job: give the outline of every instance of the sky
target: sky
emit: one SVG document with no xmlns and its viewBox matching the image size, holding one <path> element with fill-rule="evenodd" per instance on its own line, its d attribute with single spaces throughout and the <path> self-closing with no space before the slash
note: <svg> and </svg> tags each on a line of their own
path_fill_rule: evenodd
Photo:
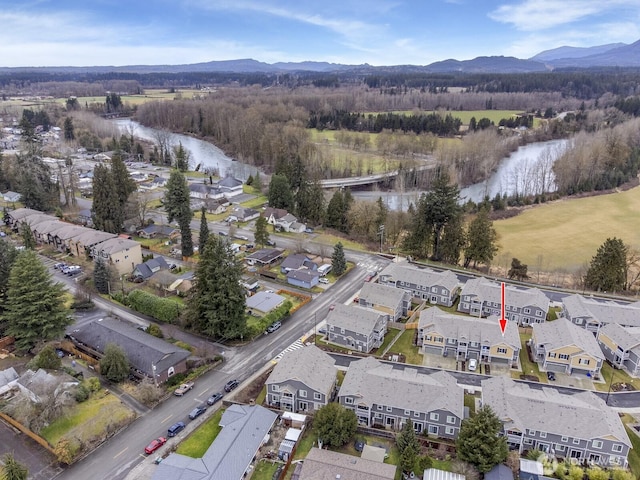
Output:
<svg viewBox="0 0 640 480">
<path fill-rule="evenodd" d="M 0 0 L 0 66 L 63 66 L 183 64 L 249 58 L 268 63 L 283 62 L 320 61 L 357 65 L 424 65 L 451 58 L 466 60 L 481 56 L 501 55 L 528 58 L 542 51 L 563 46 L 586 47 L 618 42 L 632 43 L 640 39 L 640 0 L 164 0 Z"/>
</svg>

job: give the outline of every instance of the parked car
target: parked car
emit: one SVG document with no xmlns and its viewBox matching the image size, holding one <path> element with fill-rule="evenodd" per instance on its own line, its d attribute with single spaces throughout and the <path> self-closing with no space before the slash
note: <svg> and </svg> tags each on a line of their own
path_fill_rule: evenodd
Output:
<svg viewBox="0 0 640 480">
<path fill-rule="evenodd" d="M 366 444 L 364 441 L 356 439 L 354 443 L 354 449 L 358 452 L 362 452 Z"/>
<path fill-rule="evenodd" d="M 173 437 L 175 436 L 185 428 L 185 423 L 180 421 L 174 424 L 168 428 L 168 435 L 169 437 Z"/>
<path fill-rule="evenodd" d="M 167 442 L 167 439 L 164 437 L 158 437 L 158 438 L 151 441 L 144 450 L 146 454 L 150 454 L 154 452 Z"/>
<path fill-rule="evenodd" d="M 215 393 L 208 398 L 207 403 L 208 405 L 212 405 L 219 401 L 223 398 L 223 394 L 219 392 Z"/>
<path fill-rule="evenodd" d="M 332 304 L 329 306 L 329 310 L 332 311 L 335 309 L 335 304 Z"/>
<path fill-rule="evenodd" d="M 131 276 L 127 278 L 127 281 L 134 283 L 143 283 L 144 281 L 144 277 L 140 275 L 135 275 L 137 276 Z"/>
<path fill-rule="evenodd" d="M 226 236 L 228 235 L 227 233 L 223 231 L 219 231 L 218 234 L 218 235 L 222 236 Z"/>
<path fill-rule="evenodd" d="M 319 279 L 319 283 L 325 284 L 329 284 L 330 283 L 328 279 L 324 277 L 322 277 Z"/>
<path fill-rule="evenodd" d="M 182 396 L 192 389 L 193 389 L 194 383 L 195 382 L 187 382 L 178 386 L 176 390 L 174 391 L 174 395 L 178 396 Z"/>
<path fill-rule="evenodd" d="M 281 323 L 280 321 L 276 321 L 267 327 L 266 332 L 268 333 L 272 333 L 279 329 L 281 327 Z"/>
<path fill-rule="evenodd" d="M 547 377 L 549 381 L 554 381 L 556 380 L 555 373 L 551 371 L 548 371 L 547 373 Z"/>
<path fill-rule="evenodd" d="M 63 262 L 59 262 L 59 263 L 54 264 L 54 269 L 58 270 L 62 270 L 63 268 L 67 266 L 67 264 Z"/>
<path fill-rule="evenodd" d="M 230 392 L 236 388 L 239 384 L 238 380 L 236 379 L 235 379 L 227 382 L 224 388 L 225 392 Z"/>
<path fill-rule="evenodd" d="M 204 404 L 195 408 L 189 413 L 189 418 L 192 420 L 196 418 L 205 412 L 207 408 Z"/>
<path fill-rule="evenodd" d="M 468 370 L 471 371 L 476 371 L 477 367 L 477 360 L 473 358 L 470 358 L 468 362 Z"/>
<path fill-rule="evenodd" d="M 70 266 L 63 270 L 63 273 L 70 276 L 77 274 L 81 272 L 81 267 L 79 266 Z"/>
<path fill-rule="evenodd" d="M 272 240 L 267 240 L 266 243 L 267 246 L 275 247 L 276 246 L 276 242 Z"/>
<path fill-rule="evenodd" d="M 305 233 L 309 234 L 314 233 L 314 229 L 312 228 L 306 228 L 305 231 Z"/>
</svg>

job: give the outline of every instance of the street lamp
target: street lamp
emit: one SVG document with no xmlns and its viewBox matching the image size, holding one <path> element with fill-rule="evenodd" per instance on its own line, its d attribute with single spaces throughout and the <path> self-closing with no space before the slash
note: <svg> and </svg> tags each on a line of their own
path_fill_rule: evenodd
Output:
<svg viewBox="0 0 640 480">
<path fill-rule="evenodd" d="M 612 374 L 608 390 L 605 401 L 606 405 L 609 405 L 609 397 L 612 389 L 613 381 L 614 383 L 614 378 L 616 371 L 615 367 L 612 364 Z"/>
</svg>

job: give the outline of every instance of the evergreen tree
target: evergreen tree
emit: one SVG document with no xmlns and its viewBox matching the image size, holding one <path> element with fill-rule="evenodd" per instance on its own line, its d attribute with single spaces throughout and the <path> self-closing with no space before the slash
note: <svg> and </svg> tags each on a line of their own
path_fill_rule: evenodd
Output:
<svg viewBox="0 0 640 480">
<path fill-rule="evenodd" d="M 0 318 L 7 325 L 6 334 L 13 336 L 16 340 L 16 348 L 21 351 L 29 351 L 37 342 L 56 339 L 62 336 L 66 327 L 74 322 L 65 306 L 64 290 L 62 284 L 53 282 L 50 274 L 34 252 L 30 250 L 25 250 L 18 255 L 10 271 L 6 296 L 5 309 Z"/>
<path fill-rule="evenodd" d="M 75 138 L 74 127 L 73 122 L 71 117 L 66 117 L 64 123 L 64 139 L 68 141 L 73 141 Z"/>
<path fill-rule="evenodd" d="M 385 225 L 387 219 L 388 213 L 388 208 L 383 201 L 382 197 L 377 197 L 376 204 L 375 219 L 374 226 L 377 233 L 380 229 L 380 227 Z"/>
<path fill-rule="evenodd" d="M 261 214 L 260 217 L 256 220 L 254 237 L 256 244 L 262 248 L 269 242 L 270 237 L 267 229 L 268 223 L 266 218 Z"/>
<path fill-rule="evenodd" d="M 598 249 L 596 254 L 592 259 L 584 280 L 586 288 L 597 291 L 616 292 L 622 291 L 626 289 L 627 275 L 628 266 L 627 261 L 628 248 L 622 240 L 614 237 L 615 238 L 608 238 Z"/>
<path fill-rule="evenodd" d="M 178 170 L 182 172 L 188 172 L 190 155 L 189 151 L 184 148 L 180 141 L 178 147 L 174 147 L 174 154 L 175 158 L 174 167 Z"/>
<path fill-rule="evenodd" d="M 209 230 L 206 215 L 206 210 L 204 206 L 201 209 L 200 227 L 199 238 L 199 250 L 201 255 L 204 249 L 209 237 Z"/>
<path fill-rule="evenodd" d="M 342 189 L 337 189 L 334 193 L 329 202 L 327 207 L 326 220 L 326 226 L 340 231 L 342 224 L 343 213 L 344 207 L 344 201 Z"/>
<path fill-rule="evenodd" d="M 442 261 L 453 265 L 457 265 L 459 261 L 461 253 L 465 246 L 467 241 L 467 237 L 464 231 L 462 214 L 451 220 L 444 229 L 441 245 Z"/>
<path fill-rule="evenodd" d="M 506 460 L 508 452 L 506 437 L 500 435 L 502 425 L 498 417 L 488 405 L 484 405 L 474 416 L 463 420 L 456 443 L 458 458 L 475 466 L 481 473 L 485 473 Z"/>
<path fill-rule="evenodd" d="M 332 270 L 336 276 L 340 276 L 345 272 L 347 268 L 347 264 L 342 243 L 338 242 L 334 247 L 334 251 L 332 257 Z"/>
<path fill-rule="evenodd" d="M 100 372 L 105 378 L 111 382 L 118 383 L 128 378 L 130 368 L 129 361 L 123 349 L 114 343 L 108 343 L 105 347 L 103 356 L 100 361 Z"/>
<path fill-rule="evenodd" d="M 245 302 L 244 288 L 240 284 L 243 268 L 240 262 L 229 248 L 226 242 L 216 236 L 211 235 L 202 253 L 195 274 L 195 279 L 188 304 L 186 318 L 187 325 L 199 333 L 222 339 L 231 339 L 240 338 L 246 333 Z"/>
<path fill-rule="evenodd" d="M 91 211 L 93 223 L 96 229 L 111 233 L 119 233 L 122 229 L 124 221 L 124 213 L 120 201 L 118 192 L 109 168 L 104 165 L 97 165 L 94 170 L 93 185 L 93 199 Z"/>
<path fill-rule="evenodd" d="M 16 155 L 16 180 L 17 186 L 16 191 L 21 192 L 21 201 L 25 207 L 41 211 L 50 211 L 60 204 L 59 193 L 57 184 L 53 182 L 50 168 L 42 159 L 42 152 L 40 144 L 34 141 L 26 143 L 24 151 Z"/>
<path fill-rule="evenodd" d="M 357 428 L 357 418 L 354 412 L 335 402 L 331 402 L 319 409 L 314 416 L 314 427 L 320 440 L 326 445 L 336 448 L 343 446 L 355 435 Z"/>
<path fill-rule="evenodd" d="M 28 471 L 27 467 L 22 464 L 15 459 L 14 455 L 10 453 L 6 453 L 3 457 L 2 461 L 3 465 L 0 472 L 2 480 L 27 480 L 28 476 Z"/>
<path fill-rule="evenodd" d="M 19 252 L 8 242 L 0 241 L 0 319 L 5 303 L 6 305 L 6 296 L 7 292 L 9 275 L 13 264 Z M 5 325 L 0 322 L 0 337 L 3 334 Z"/>
<path fill-rule="evenodd" d="M 106 294 L 110 293 L 110 273 L 107 265 L 104 260 L 101 256 L 97 256 L 94 266 L 94 285 L 97 291 L 102 294 Z"/>
<path fill-rule="evenodd" d="M 465 258 L 464 265 L 466 269 L 473 260 L 473 269 L 479 263 L 489 265 L 495 256 L 498 250 L 497 243 L 497 234 L 493 226 L 493 222 L 489 219 L 488 210 L 481 208 L 477 215 L 470 224 L 467 235 L 468 240 L 468 244 L 465 250 Z"/>
<path fill-rule="evenodd" d="M 252 183 L 253 187 L 259 192 L 261 192 L 263 187 L 261 178 L 260 177 L 260 172 L 256 172 L 256 174 Z"/>
<path fill-rule="evenodd" d="M 420 444 L 417 438 L 411 419 L 410 419 L 404 424 L 400 433 L 396 438 L 396 443 L 401 457 L 400 466 L 403 471 L 412 471 L 416 463 L 420 449 Z"/>
<path fill-rule="evenodd" d="M 183 174 L 177 170 L 173 170 L 170 175 L 167 185 L 167 189 L 164 199 L 164 208 L 167 213 L 168 221 L 171 222 L 175 219 L 178 223 L 181 231 L 182 255 L 186 257 L 193 255 L 193 247 L 190 223 L 193 217 L 193 213 L 190 207 L 190 200 L 188 184 Z"/>
<path fill-rule="evenodd" d="M 111 175 L 116 188 L 117 195 L 122 212 L 122 216 L 124 217 L 124 209 L 127 201 L 130 195 L 138 189 L 135 182 L 127 169 L 120 152 L 116 151 L 112 156 L 111 165 Z"/>
<path fill-rule="evenodd" d="M 26 249 L 35 250 L 36 244 L 34 236 L 30 226 L 26 222 L 21 225 L 20 231 L 23 243 L 23 245 Z"/>
<path fill-rule="evenodd" d="M 61 358 L 59 358 L 55 350 L 51 344 L 46 344 L 34 358 L 30 363 L 30 368 L 39 369 L 41 368 L 47 370 L 56 370 L 61 368 L 62 363 Z"/>
<path fill-rule="evenodd" d="M 269 185 L 268 202 L 270 207 L 284 209 L 288 211 L 292 211 L 294 207 L 294 198 L 287 176 L 274 174 Z"/>
<path fill-rule="evenodd" d="M 516 258 L 512 258 L 511 268 L 508 272 L 508 277 L 511 279 L 515 279 L 519 281 L 527 280 L 529 278 L 528 273 L 528 264 L 522 264 L 520 260 Z"/>
</svg>

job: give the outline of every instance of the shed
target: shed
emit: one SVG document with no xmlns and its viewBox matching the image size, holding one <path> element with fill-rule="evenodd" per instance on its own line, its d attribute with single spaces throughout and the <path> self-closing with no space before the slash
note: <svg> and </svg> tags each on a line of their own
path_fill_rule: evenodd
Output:
<svg viewBox="0 0 640 480">
<path fill-rule="evenodd" d="M 364 445 L 362 453 L 361 458 L 381 463 L 384 463 L 385 457 L 387 456 L 387 452 L 385 448 L 368 445 Z"/>
<path fill-rule="evenodd" d="M 485 473 L 484 480 L 513 480 L 514 476 L 512 470 L 504 464 L 498 464 L 492 468 L 489 472 Z"/>
<path fill-rule="evenodd" d="M 286 433 L 285 436 L 285 440 L 290 440 L 296 442 L 297 442 L 302 434 L 302 430 L 297 428 L 289 428 Z"/>
<path fill-rule="evenodd" d="M 286 461 L 292 453 L 294 449 L 296 442 L 291 440 L 283 440 L 280 445 L 278 451 L 278 457 L 281 459 Z"/>
<path fill-rule="evenodd" d="M 282 418 L 286 426 L 291 426 L 297 428 L 304 428 L 307 419 L 306 415 L 290 412 L 287 411 L 282 414 Z"/>
<path fill-rule="evenodd" d="M 434 468 L 424 470 L 423 480 L 465 480 L 466 477 L 463 475 Z"/>
</svg>

